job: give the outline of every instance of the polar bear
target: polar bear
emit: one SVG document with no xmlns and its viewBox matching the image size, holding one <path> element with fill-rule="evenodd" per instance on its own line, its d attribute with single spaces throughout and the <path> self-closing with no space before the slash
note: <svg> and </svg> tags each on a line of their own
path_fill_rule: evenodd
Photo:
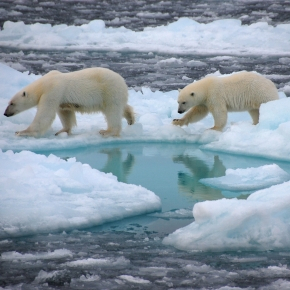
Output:
<svg viewBox="0 0 290 290">
<path fill-rule="evenodd" d="M 133 108 L 127 104 L 128 98 L 128 88 L 123 78 L 118 74 L 106 68 L 88 68 L 79 71 L 64 73 L 57 71 L 52 71 L 28 85 L 18 92 L 10 101 L 5 111 L 4 115 L 9 117 L 31 108 L 37 105 L 37 113 L 31 125 L 25 130 L 15 133 L 19 136 L 38 136 L 44 134 L 51 125 L 57 113 L 61 121 L 63 128 L 55 134 L 57 135 L 63 132 L 71 133 L 72 127 L 76 125 L 76 119 L 75 112 L 86 113 L 101 112 L 105 115 L 107 123 L 107 130 L 101 130 L 99 133 L 105 136 L 119 136 L 121 129 L 121 120 L 124 116 L 130 125 L 135 122 Z"/>
<path fill-rule="evenodd" d="M 205 117 L 209 112 L 213 115 L 214 121 L 214 126 L 210 129 L 221 131 L 227 123 L 227 112 L 242 111 L 248 111 L 252 118 L 254 126 L 259 122 L 259 109 L 262 103 L 279 99 L 278 92 L 274 83 L 257 73 L 242 71 L 228 76 L 223 77 L 209 76 L 205 78 L 188 85 L 179 92 L 178 101 L 178 113 L 181 114 L 188 111 L 181 119 L 174 119 L 172 124 L 181 126 L 198 121 Z"/>
</svg>

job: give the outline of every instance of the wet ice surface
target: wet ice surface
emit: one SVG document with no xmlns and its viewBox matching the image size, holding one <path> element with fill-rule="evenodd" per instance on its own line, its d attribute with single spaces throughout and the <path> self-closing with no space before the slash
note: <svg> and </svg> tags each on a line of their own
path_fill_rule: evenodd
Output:
<svg viewBox="0 0 290 290">
<path fill-rule="evenodd" d="M 196 252 L 184 252 L 163 244 L 163 239 L 176 230 L 193 223 L 192 208 L 198 201 L 237 197 L 239 201 L 248 197 L 251 192 L 222 191 L 199 183 L 199 178 L 217 178 L 225 175 L 226 168 L 261 168 L 274 162 L 267 160 L 218 154 L 205 151 L 196 155 L 192 143 L 188 153 L 188 145 L 164 145 L 148 144 L 139 146 L 126 144 L 117 146 L 60 151 L 53 152 L 64 159 L 76 156 L 77 160 L 105 172 L 113 172 L 120 181 L 141 185 L 155 192 L 162 200 L 162 211 L 83 230 L 65 231 L 18 238 L 6 238 L 0 241 L 1 258 L 0 263 L 0 287 L 8 289 L 196 289 L 232 289 L 286 289 L 290 289 L 289 248 L 270 251 Z M 278 88 L 285 90 L 285 85 L 289 85 L 289 56 L 281 55 L 210 55 L 204 54 L 185 55 L 151 52 L 99 51 L 33 50 L 1 47 L 0 61 L 22 72 L 29 71 L 35 74 L 43 74 L 53 69 L 65 72 L 92 66 L 106 66 L 118 72 L 126 79 L 129 86 L 137 90 L 144 86 L 167 92 L 184 86 L 193 80 L 219 70 L 223 74 L 241 70 L 254 70 L 266 75 L 275 82 Z M 98 2 L 98 6 L 90 1 L 1 1 L 0 6 L 1 28 L 5 20 L 57 24 L 80 25 L 96 19 L 103 19 L 107 26 L 117 27 L 124 26 L 135 31 L 140 31 L 149 26 L 155 27 L 176 21 L 180 17 L 190 17 L 201 23 L 209 23 L 213 20 L 231 18 L 240 19 L 244 25 L 262 20 L 274 26 L 281 23 L 289 23 L 289 1 L 227 1 L 195 3 L 191 1 L 134 1 Z M 289 105 L 281 103 L 279 110 L 284 109 L 277 123 L 272 117 L 272 108 L 265 108 L 263 124 L 266 133 L 278 140 L 283 136 L 287 137 L 287 118 L 283 121 Z M 239 145 L 245 141 L 244 133 L 249 131 L 251 139 L 257 132 L 248 125 L 236 126 L 213 147 L 223 150 L 231 137 Z M 283 137 L 279 150 L 282 157 L 289 156 Z M 280 168 L 290 174 L 289 163 L 275 162 Z M 13 126 L 28 122 L 24 114 Z M 261 139 L 259 134 L 254 146 L 258 153 Z M 150 128 L 149 118 L 142 118 L 146 128 Z M 274 131 L 282 122 L 286 122 L 278 131 Z M 270 142 L 264 142 L 266 135 L 262 139 L 267 148 Z M 147 92 L 147 96 L 154 98 L 151 92 Z M 79 124 L 82 129 L 85 122 Z M 167 174 L 162 174 L 166 168 Z"/>
</svg>

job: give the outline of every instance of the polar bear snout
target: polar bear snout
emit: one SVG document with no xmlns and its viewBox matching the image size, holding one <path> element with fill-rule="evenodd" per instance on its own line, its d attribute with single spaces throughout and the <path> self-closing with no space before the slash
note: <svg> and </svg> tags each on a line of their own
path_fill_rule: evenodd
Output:
<svg viewBox="0 0 290 290">
<path fill-rule="evenodd" d="M 9 117 L 13 116 L 15 114 L 9 110 L 9 106 L 8 106 L 5 111 L 4 114 L 4 116 Z"/>
<path fill-rule="evenodd" d="M 184 106 L 184 104 L 179 104 L 178 109 L 179 110 L 177 110 L 179 114 L 182 114 L 187 110 Z"/>
<path fill-rule="evenodd" d="M 177 111 L 179 114 L 183 114 L 185 112 L 190 108 L 189 106 L 189 102 L 183 101 L 184 100 L 179 100 L 178 103 L 178 107 Z"/>
</svg>

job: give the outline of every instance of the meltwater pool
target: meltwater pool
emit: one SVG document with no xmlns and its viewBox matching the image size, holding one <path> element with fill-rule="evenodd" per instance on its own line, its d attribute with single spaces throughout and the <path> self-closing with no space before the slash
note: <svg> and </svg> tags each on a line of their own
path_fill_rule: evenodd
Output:
<svg viewBox="0 0 290 290">
<path fill-rule="evenodd" d="M 84 164 L 88 164 L 92 167 L 106 173 L 110 173 L 116 176 L 118 181 L 130 184 L 140 185 L 152 191 L 161 198 L 162 211 L 141 217 L 138 217 L 140 223 L 143 218 L 147 227 L 163 234 L 170 233 L 174 230 L 192 222 L 193 218 L 192 210 L 195 203 L 208 200 L 216 200 L 226 198 L 246 199 L 253 191 L 245 191 L 237 190 L 233 191 L 225 190 L 221 190 L 204 184 L 199 181 L 199 179 L 220 177 L 225 175 L 226 169 L 247 168 L 256 168 L 273 163 L 273 161 L 242 156 L 237 156 L 224 154 L 201 150 L 199 145 L 190 144 L 146 143 L 137 143 L 127 144 L 113 144 L 77 149 L 69 151 L 55 151 L 52 153 L 64 159 L 74 157 L 78 161 Z M 276 162 L 285 172 L 290 172 L 290 163 Z M 148 216 L 150 216 L 150 221 L 148 224 Z M 47 155 L 51 153 L 41 152 Z"/>
</svg>

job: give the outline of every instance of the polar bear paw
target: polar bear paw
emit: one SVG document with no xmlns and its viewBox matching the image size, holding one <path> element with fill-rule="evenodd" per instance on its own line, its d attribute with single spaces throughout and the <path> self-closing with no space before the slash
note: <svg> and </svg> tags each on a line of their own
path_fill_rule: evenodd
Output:
<svg viewBox="0 0 290 290">
<path fill-rule="evenodd" d="M 66 133 L 68 134 L 66 135 L 71 135 L 71 129 L 61 129 L 61 130 L 55 133 L 55 137 L 56 136 L 60 134 L 65 132 Z"/>
<path fill-rule="evenodd" d="M 210 130 L 221 131 L 223 130 L 223 127 L 219 127 L 215 126 L 206 130 Z"/>
<path fill-rule="evenodd" d="M 100 130 L 99 133 L 104 137 L 108 137 L 110 136 L 115 137 L 119 137 L 119 133 L 111 131 L 112 130 Z"/>
<path fill-rule="evenodd" d="M 173 119 L 172 124 L 175 125 L 181 126 L 184 125 L 184 121 L 181 119 Z"/>
<path fill-rule="evenodd" d="M 19 131 L 15 132 L 15 135 L 18 136 L 35 136 L 36 134 L 36 133 L 31 131 L 25 130 L 21 131 Z"/>
</svg>

